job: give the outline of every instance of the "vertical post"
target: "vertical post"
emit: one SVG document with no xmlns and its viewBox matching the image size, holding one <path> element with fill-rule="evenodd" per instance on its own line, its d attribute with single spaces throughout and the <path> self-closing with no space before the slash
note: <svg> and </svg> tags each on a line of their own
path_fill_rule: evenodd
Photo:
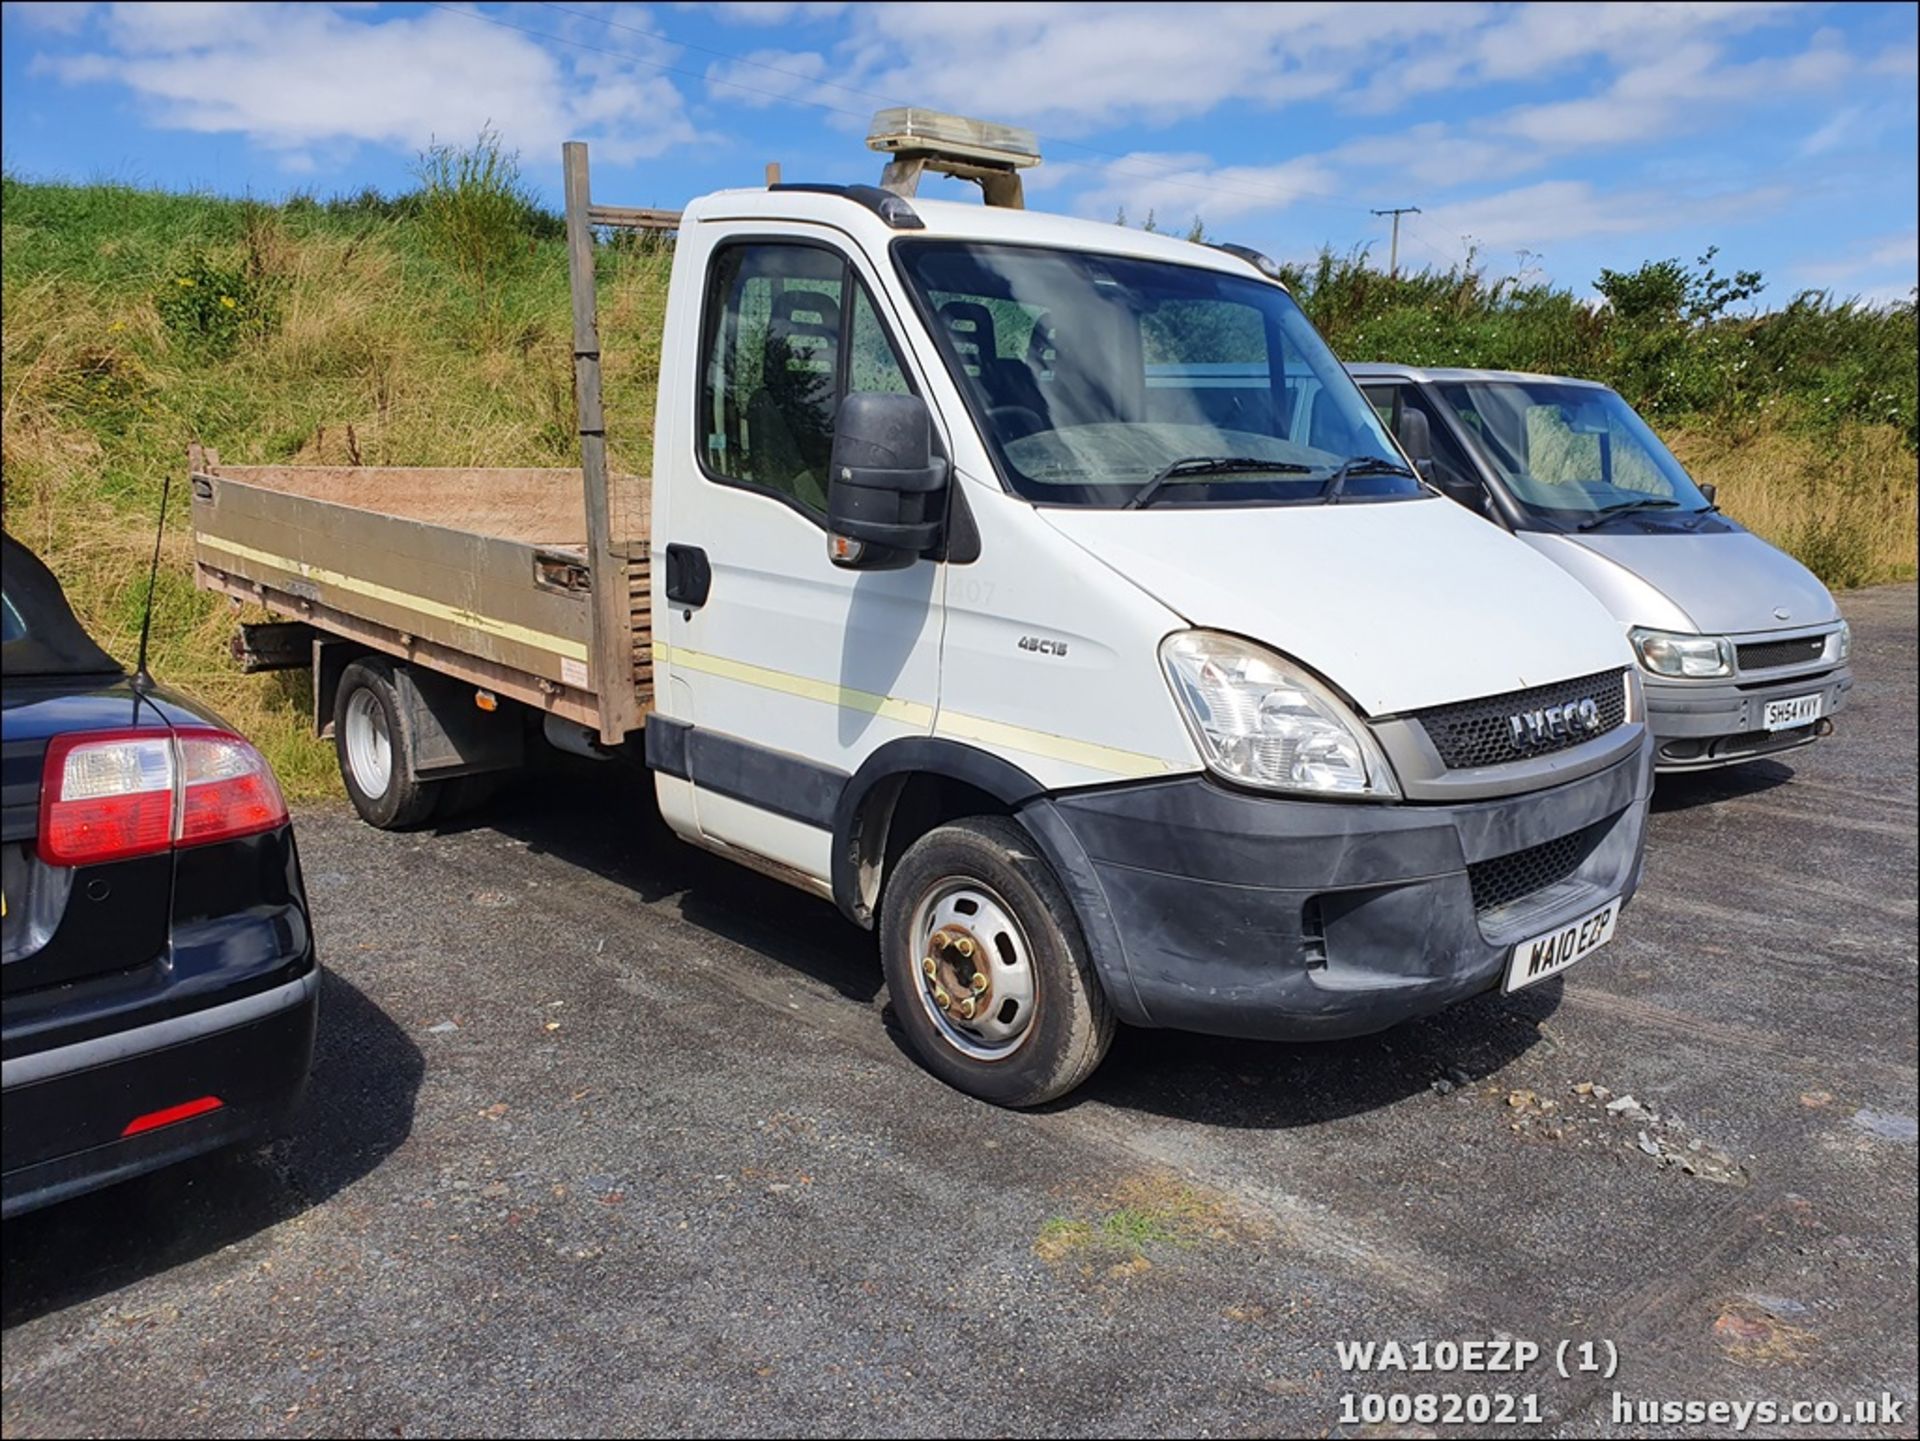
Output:
<svg viewBox="0 0 1920 1441">
<path fill-rule="evenodd" d="M 781 165 L 778 161 L 766 163 L 765 172 L 766 185 L 770 189 L 780 184 L 782 176 Z"/>
<path fill-rule="evenodd" d="M 1423 214 L 1419 207 L 1411 206 L 1375 209 L 1370 212 L 1374 215 L 1390 215 L 1392 219 L 1390 250 L 1390 278 L 1397 276 L 1398 235 L 1401 215 L 1406 213 Z"/>
<path fill-rule="evenodd" d="M 589 216 L 590 197 L 587 146 L 580 141 L 563 144 L 564 191 L 572 307 L 575 392 L 591 583 L 591 637 L 587 683 L 598 697 L 601 741 L 617 745 L 637 718 L 631 668 L 631 626 L 625 557 L 617 552 L 612 535 L 595 286 L 594 239 Z"/>
</svg>

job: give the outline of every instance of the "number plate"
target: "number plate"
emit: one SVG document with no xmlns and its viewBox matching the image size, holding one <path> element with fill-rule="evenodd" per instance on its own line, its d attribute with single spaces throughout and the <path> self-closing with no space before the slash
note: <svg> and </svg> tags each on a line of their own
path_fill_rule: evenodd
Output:
<svg viewBox="0 0 1920 1441">
<path fill-rule="evenodd" d="M 1605 945 L 1614 937 L 1620 906 L 1616 898 L 1582 918 L 1515 946 L 1508 964 L 1503 991 L 1510 993 L 1559 973 Z"/>
<path fill-rule="evenodd" d="M 1800 727 L 1818 720 L 1822 715 L 1824 692 L 1810 695 L 1766 702 L 1763 714 L 1763 727 L 1771 732 Z"/>
</svg>

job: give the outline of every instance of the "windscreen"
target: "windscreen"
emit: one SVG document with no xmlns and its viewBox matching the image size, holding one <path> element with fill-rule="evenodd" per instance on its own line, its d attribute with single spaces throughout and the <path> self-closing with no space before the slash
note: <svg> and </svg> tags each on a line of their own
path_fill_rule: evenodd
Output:
<svg viewBox="0 0 1920 1441">
<path fill-rule="evenodd" d="M 33 553 L 11 536 L 0 536 L 0 675 L 15 677 L 118 674 L 122 668 L 86 634 L 71 610 L 55 577 Z"/>
<path fill-rule="evenodd" d="M 1341 484 L 1344 495 L 1374 499 L 1421 495 L 1418 479 L 1392 471 L 1403 463 L 1382 425 L 1284 288 L 1254 278 L 1183 264 L 1023 246 L 922 241 L 897 244 L 900 267 L 1011 488 L 1036 502 L 1121 507 L 1175 462 L 1241 458 L 1264 463 L 1241 472 L 1217 469 L 1182 481 L 1166 497 L 1176 504 L 1253 504 L 1307 501 L 1325 494 L 1336 471 L 1355 457 L 1382 462 L 1382 473 L 1359 472 Z"/>
<path fill-rule="evenodd" d="M 1635 411 L 1610 389 L 1551 381 L 1501 379 L 1441 385 L 1441 396 L 1480 443 L 1516 501 L 1529 510 L 1578 517 L 1659 502 L 1687 512 L 1707 509 L 1709 504 L 1676 459 Z"/>
</svg>

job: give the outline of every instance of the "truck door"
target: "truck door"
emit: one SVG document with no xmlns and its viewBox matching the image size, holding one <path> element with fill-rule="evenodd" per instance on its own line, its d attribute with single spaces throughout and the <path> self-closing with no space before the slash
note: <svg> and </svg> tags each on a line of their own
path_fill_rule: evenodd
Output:
<svg viewBox="0 0 1920 1441">
<path fill-rule="evenodd" d="M 921 393 L 859 260 L 830 240 L 756 234 L 743 228 L 714 242 L 705 262 L 691 446 L 672 458 L 664 564 L 655 568 L 667 591 L 656 613 L 657 663 L 667 674 L 656 700 L 670 734 L 648 744 L 655 768 L 691 784 L 694 820 L 701 837 L 755 853 L 820 882 L 828 879 L 832 810 L 846 776 L 886 740 L 931 733 L 937 704 L 944 568 L 928 560 L 894 571 L 847 571 L 830 563 L 825 524 L 829 458 L 838 403 L 850 389 Z M 666 798 L 662 807 L 678 829 L 687 821 Z"/>
</svg>

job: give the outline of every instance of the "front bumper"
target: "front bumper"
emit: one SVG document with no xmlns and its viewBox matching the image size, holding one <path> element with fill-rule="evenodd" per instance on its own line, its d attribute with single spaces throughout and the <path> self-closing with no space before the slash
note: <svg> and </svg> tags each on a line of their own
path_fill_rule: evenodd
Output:
<svg viewBox="0 0 1920 1441">
<path fill-rule="evenodd" d="M 1529 794 L 1455 805 L 1371 805 L 1300 801 L 1235 792 L 1197 775 L 1035 800 L 1020 811 L 1072 894 L 1105 988 L 1122 1019 L 1137 1024 L 1261 1039 L 1310 1040 L 1369 1034 L 1498 985 L 1511 946 L 1633 892 L 1639 882 L 1653 745 L 1648 738 L 1625 758 L 1591 775 Z M 1577 835 L 1586 849 L 1572 871 L 1498 904 L 1476 906 L 1475 893 L 1502 864 L 1522 865 Z"/>
<path fill-rule="evenodd" d="M 1817 723 L 1773 733 L 1764 729 L 1763 718 L 1766 702 L 1816 694 L 1823 695 L 1822 723 L 1841 710 L 1853 685 L 1851 669 L 1846 667 L 1780 679 L 1750 679 L 1715 682 L 1674 682 L 1643 675 L 1648 720 L 1656 739 L 1656 768 L 1662 772 L 1708 769 L 1763 757 L 1811 743 L 1829 727 Z"/>
</svg>

